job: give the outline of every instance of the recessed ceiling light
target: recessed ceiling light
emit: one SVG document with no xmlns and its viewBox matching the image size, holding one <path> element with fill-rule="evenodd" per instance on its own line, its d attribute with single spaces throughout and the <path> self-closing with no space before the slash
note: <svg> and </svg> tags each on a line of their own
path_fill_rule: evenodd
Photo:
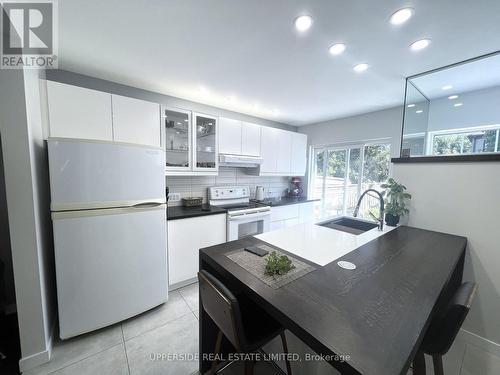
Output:
<svg viewBox="0 0 500 375">
<path fill-rule="evenodd" d="M 452 95 L 448 97 L 449 100 L 453 100 L 458 98 L 458 95 Z"/>
<path fill-rule="evenodd" d="M 452 89 L 454 87 L 451 85 L 446 85 L 441 88 L 441 89 L 445 91 L 448 90 Z"/>
<path fill-rule="evenodd" d="M 203 95 L 207 95 L 209 92 L 209 91 L 206 87 L 200 86 L 198 90 L 199 90 L 199 93 Z"/>
<path fill-rule="evenodd" d="M 416 106 L 415 104 L 410 104 L 406 107 L 411 108 L 412 108 Z"/>
<path fill-rule="evenodd" d="M 417 110 L 416 113 L 418 114 L 423 113 L 423 110 Z"/>
<path fill-rule="evenodd" d="M 188 119 L 184 119 L 184 122 L 188 122 L 189 120 Z"/>
<path fill-rule="evenodd" d="M 430 45 L 431 41 L 430 39 L 422 39 L 414 42 L 410 45 L 410 49 L 413 51 L 418 51 L 424 49 Z"/>
<path fill-rule="evenodd" d="M 297 17 L 294 22 L 295 26 L 298 31 L 303 32 L 307 30 L 311 27 L 313 20 L 312 22 L 312 17 L 308 15 L 304 15 Z"/>
<path fill-rule="evenodd" d="M 369 65 L 365 63 L 361 63 L 356 65 L 353 67 L 353 70 L 359 73 L 362 72 L 366 71 L 368 69 Z"/>
<path fill-rule="evenodd" d="M 329 53 L 333 55 L 338 55 L 345 51 L 346 47 L 347 46 L 343 43 L 335 43 L 337 44 L 333 44 L 329 49 Z"/>
<path fill-rule="evenodd" d="M 412 16 L 414 12 L 414 8 L 404 8 L 395 12 L 390 18 L 390 23 L 394 25 L 399 25 L 404 23 L 409 20 Z"/>
<path fill-rule="evenodd" d="M 463 103 L 456 103 L 455 102 L 454 107 L 459 107 L 463 106 Z"/>
</svg>

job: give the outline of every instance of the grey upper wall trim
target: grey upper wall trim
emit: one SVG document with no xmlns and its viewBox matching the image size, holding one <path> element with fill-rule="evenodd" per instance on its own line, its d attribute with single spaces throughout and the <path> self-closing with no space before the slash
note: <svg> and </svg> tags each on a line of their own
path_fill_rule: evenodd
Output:
<svg viewBox="0 0 500 375">
<path fill-rule="evenodd" d="M 298 127 L 290 125 L 260 118 L 207 105 L 175 97 L 125 85 L 65 70 L 46 70 L 46 78 L 50 80 L 96 90 L 154 102 L 165 105 L 220 116 L 227 117 L 242 121 L 245 121 L 261 125 L 283 129 L 296 132 Z"/>
</svg>

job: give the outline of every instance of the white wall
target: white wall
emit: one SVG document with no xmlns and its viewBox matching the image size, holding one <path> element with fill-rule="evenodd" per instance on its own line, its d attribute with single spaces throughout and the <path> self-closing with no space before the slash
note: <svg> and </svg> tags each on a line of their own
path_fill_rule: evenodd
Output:
<svg viewBox="0 0 500 375">
<path fill-rule="evenodd" d="M 459 93 L 459 98 L 455 100 L 450 100 L 446 97 L 438 99 L 431 100 L 429 110 L 429 123 L 428 127 L 429 131 L 452 129 L 489 125 L 500 124 L 500 86 L 491 88 L 462 93 Z M 459 102 L 464 104 L 460 107 L 454 107 L 453 104 Z"/>
<path fill-rule="evenodd" d="M 38 72 L 33 70 L 24 72 L 20 70 L 0 70 L 0 124 L 9 222 L 12 252 L 16 297 L 21 344 L 22 357 L 20 365 L 23 370 L 48 360 L 51 348 L 51 336 L 55 320 L 55 289 L 54 285 L 52 237 L 49 206 L 48 181 L 48 173 L 42 133 L 38 81 Z"/>
<path fill-rule="evenodd" d="M 0 259 L 3 263 L 5 267 L 4 281 L 5 288 L 5 302 L 12 313 L 15 306 L 15 298 L 14 281 L 12 263 L 12 255 L 11 250 L 9 229 L 7 208 L 7 204 L 5 188 L 4 169 L 3 164 L 2 149 L 0 144 Z M 0 290 L 2 294 L 4 291 Z"/>
<path fill-rule="evenodd" d="M 395 157 L 399 156 L 403 110 L 401 107 L 397 107 L 380 111 L 334 120 L 298 127 L 298 132 L 308 135 L 308 145 L 314 147 L 331 145 L 336 144 L 344 144 L 382 139 L 390 139 L 391 147 L 391 156 Z M 303 187 L 307 195 L 309 169 L 303 183 Z"/>
<path fill-rule="evenodd" d="M 402 108 L 398 107 L 389 109 L 351 117 L 328 121 L 316 124 L 298 127 L 298 132 L 307 134 L 308 138 L 308 144 L 314 146 L 319 146 L 343 143 L 348 143 L 386 138 L 391 138 L 391 153 L 393 157 L 399 156 L 402 115 Z"/>
<path fill-rule="evenodd" d="M 468 368 L 471 374 L 499 374 L 492 372 L 491 368 L 500 369 L 500 327 L 498 315 L 500 311 L 500 258 L 499 235 L 500 222 L 498 216 L 500 209 L 500 201 L 498 194 L 500 183 L 500 162 L 469 163 L 403 164 L 394 165 L 393 172 L 394 178 L 404 184 L 413 195 L 409 218 L 409 225 L 421 228 L 465 236 L 468 238 L 467 256 L 464 276 L 464 280 L 474 280 L 479 283 L 479 291 L 470 313 L 462 328 L 474 335 L 462 334 L 462 345 L 459 351 L 465 351 L 463 367 Z M 484 350 L 477 354 L 478 345 Z M 448 362 L 449 367 L 454 366 Z"/>
</svg>

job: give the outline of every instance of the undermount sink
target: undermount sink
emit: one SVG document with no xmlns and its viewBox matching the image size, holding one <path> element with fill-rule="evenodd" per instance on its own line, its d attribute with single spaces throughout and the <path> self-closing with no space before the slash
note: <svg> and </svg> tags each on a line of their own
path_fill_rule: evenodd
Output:
<svg viewBox="0 0 500 375">
<path fill-rule="evenodd" d="M 317 225 L 329 228 L 342 231 L 356 235 L 358 235 L 378 227 L 377 223 L 370 222 L 363 220 L 358 219 L 351 217 L 339 217 L 334 219 L 319 223 Z"/>
</svg>

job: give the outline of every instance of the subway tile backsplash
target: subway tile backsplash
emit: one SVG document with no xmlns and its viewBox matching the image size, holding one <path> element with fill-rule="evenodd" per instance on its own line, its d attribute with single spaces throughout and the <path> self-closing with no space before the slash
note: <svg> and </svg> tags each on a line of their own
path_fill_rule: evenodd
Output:
<svg viewBox="0 0 500 375">
<path fill-rule="evenodd" d="M 251 198 L 255 198 L 255 191 L 257 184 L 264 187 L 266 197 L 275 197 L 285 195 L 289 185 L 290 177 L 268 177 L 252 176 L 246 175 L 242 169 L 236 168 L 220 167 L 218 176 L 166 176 L 166 184 L 169 188 L 171 193 L 180 193 L 181 198 L 184 197 L 199 196 L 203 197 L 203 202 L 207 203 L 207 188 L 213 186 L 232 186 L 245 185 L 250 187 Z M 169 202 L 169 206 L 181 205 L 181 201 L 176 202 Z"/>
</svg>

